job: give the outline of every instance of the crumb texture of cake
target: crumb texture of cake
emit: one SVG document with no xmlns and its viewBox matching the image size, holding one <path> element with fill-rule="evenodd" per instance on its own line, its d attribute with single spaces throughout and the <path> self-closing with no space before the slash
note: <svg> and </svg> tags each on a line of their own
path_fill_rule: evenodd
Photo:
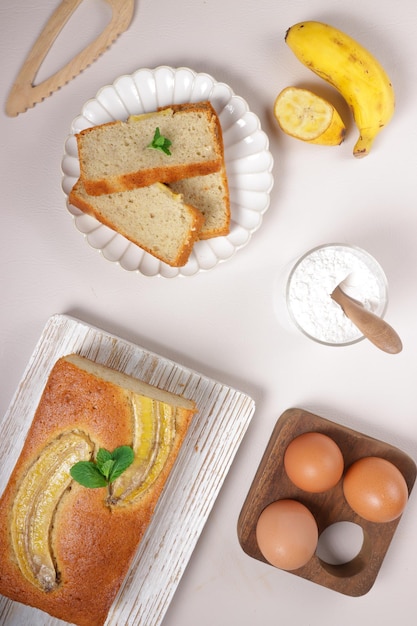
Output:
<svg viewBox="0 0 417 626">
<path fill-rule="evenodd" d="M 169 184 L 170 188 L 177 193 L 181 193 L 186 203 L 196 207 L 204 215 L 204 223 L 199 235 L 199 239 L 208 239 L 213 237 L 229 235 L 230 229 L 230 199 L 224 152 L 223 140 L 221 127 L 219 119 L 217 125 L 217 133 L 221 143 L 220 149 L 222 162 L 219 170 L 210 174 L 179 179 Z M 190 104 L 178 104 L 169 106 L 174 111 L 185 110 Z M 211 103 L 205 102 L 201 105 L 212 107 Z M 168 107 L 160 107 L 159 111 L 163 111 Z"/>
<path fill-rule="evenodd" d="M 199 234 L 199 239 L 208 239 L 213 237 L 229 235 L 230 229 L 230 221 L 231 217 L 228 184 L 225 167 L 223 166 L 220 171 L 207 175 L 183 179 L 169 184 L 169 187 L 175 192 L 182 195 L 184 202 L 197 208 L 202 214 L 204 218 L 204 222 Z"/>
<path fill-rule="evenodd" d="M 92 195 L 122 191 L 159 182 L 167 183 L 183 178 L 207 174 L 219 171 L 223 161 L 223 144 L 220 122 L 214 109 L 208 101 L 165 108 L 155 112 L 129 116 L 128 121 L 115 121 L 85 129 L 76 135 L 80 166 L 80 176 L 88 193 Z M 162 136 L 167 138 L 171 143 L 169 156 L 160 150 L 150 148 L 157 128 Z"/>
<path fill-rule="evenodd" d="M 12 600 L 38 608 L 55 617 L 80 626 L 102 626 L 106 620 L 108 612 L 126 575 L 135 552 L 151 520 L 155 506 L 171 471 L 196 409 L 193 401 L 155 387 L 78 355 L 73 354 L 60 358 L 52 368 L 19 457 L 0 501 L 0 593 Z M 110 499 L 108 487 L 89 489 L 72 480 L 68 470 L 77 460 L 95 459 L 100 447 L 110 451 L 125 445 L 133 447 L 135 455 L 132 465 L 114 481 Z"/>
<path fill-rule="evenodd" d="M 122 235 L 145 251 L 173 267 L 183 266 L 189 259 L 190 254 L 204 224 L 204 215 L 194 207 L 184 202 L 182 196 L 172 191 L 165 185 L 159 183 L 122 192 L 92 196 L 86 192 L 83 182 L 80 178 L 69 193 L 69 202 L 76 207 Z"/>
</svg>

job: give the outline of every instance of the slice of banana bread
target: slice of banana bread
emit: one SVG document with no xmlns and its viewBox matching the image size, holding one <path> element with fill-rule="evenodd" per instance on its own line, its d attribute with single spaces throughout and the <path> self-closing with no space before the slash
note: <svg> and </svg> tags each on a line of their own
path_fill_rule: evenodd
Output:
<svg viewBox="0 0 417 626">
<path fill-rule="evenodd" d="M 149 186 L 97 196 L 88 195 L 80 178 L 69 193 L 69 202 L 82 211 L 94 217 L 102 223 L 121 234 L 144 250 L 172 267 L 179 267 L 185 265 L 204 222 L 204 216 L 195 208 L 185 203 L 180 195 L 173 192 L 165 185 L 158 183 Z"/>
<path fill-rule="evenodd" d="M 205 220 L 199 236 L 200 239 L 208 239 L 214 237 L 227 235 L 230 231 L 230 201 L 228 184 L 224 154 L 223 139 L 221 134 L 222 148 L 222 164 L 220 169 L 216 172 L 201 176 L 195 176 L 178 180 L 169 184 L 170 188 L 177 193 L 181 193 L 185 202 L 194 206 L 202 212 Z M 159 107 L 160 112 L 167 108 L 177 111 L 189 106 L 188 104 L 176 104 L 169 107 Z M 202 105 L 211 107 L 211 104 L 204 102 Z"/>
<path fill-rule="evenodd" d="M 166 108 L 158 111 L 130 117 L 128 121 L 115 121 L 85 129 L 76 135 L 80 166 L 80 174 L 87 192 L 92 195 L 122 191 L 161 182 L 167 183 L 180 179 L 219 171 L 223 162 L 223 145 L 221 127 L 216 113 L 210 102 L 205 101 Z M 151 148 L 156 133 L 170 141 L 169 154 L 160 149 Z"/>
<path fill-rule="evenodd" d="M 206 175 L 183 179 L 169 184 L 170 189 L 182 195 L 185 202 L 197 208 L 204 215 L 204 224 L 199 235 L 199 239 L 208 239 L 214 237 L 227 235 L 230 231 L 230 201 L 225 167 L 221 167 L 221 171 Z"/>
</svg>

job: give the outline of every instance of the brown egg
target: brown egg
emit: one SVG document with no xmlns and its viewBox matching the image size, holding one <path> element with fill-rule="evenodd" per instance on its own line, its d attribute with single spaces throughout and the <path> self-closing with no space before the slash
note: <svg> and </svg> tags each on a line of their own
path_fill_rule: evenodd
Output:
<svg viewBox="0 0 417 626">
<path fill-rule="evenodd" d="M 272 503 L 263 510 L 258 520 L 256 528 L 256 537 L 260 551 L 268 562 L 278 568 L 285 570 L 295 570 L 305 565 L 315 553 L 318 541 L 318 529 L 314 516 L 302 503 L 289 499 L 284 499 Z"/>
<path fill-rule="evenodd" d="M 289 478 L 296 486 L 308 492 L 317 493 L 325 491 L 335 486 L 343 475 L 344 463 L 342 452 L 336 443 L 327 435 L 317 432 L 307 432 L 295 438 L 287 447 L 284 456 L 284 467 Z"/>
<path fill-rule="evenodd" d="M 387 460 L 379 457 L 365 457 L 357 461 L 350 466 L 343 481 L 343 489 L 346 500 L 353 510 L 360 516 L 369 521 L 382 523 L 392 521 L 401 515 L 407 503 L 408 497 L 408 491 L 407 484 L 402 474 L 396 466 Z"/>
</svg>

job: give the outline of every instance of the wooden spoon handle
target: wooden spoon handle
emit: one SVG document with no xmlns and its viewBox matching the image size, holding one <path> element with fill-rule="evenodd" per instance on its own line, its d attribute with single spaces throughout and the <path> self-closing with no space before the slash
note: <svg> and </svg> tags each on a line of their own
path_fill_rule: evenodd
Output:
<svg viewBox="0 0 417 626">
<path fill-rule="evenodd" d="M 362 332 L 364 336 L 380 349 L 391 354 L 399 353 L 402 349 L 402 343 L 400 338 L 394 329 L 389 324 L 379 317 L 348 296 L 337 286 L 331 295 L 332 299 L 340 305 L 346 315 L 358 328 Z"/>
</svg>

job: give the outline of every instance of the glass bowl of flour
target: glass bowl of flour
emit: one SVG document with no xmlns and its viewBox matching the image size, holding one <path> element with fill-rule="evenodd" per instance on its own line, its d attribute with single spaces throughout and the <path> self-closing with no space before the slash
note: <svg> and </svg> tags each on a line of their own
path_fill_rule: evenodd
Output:
<svg viewBox="0 0 417 626">
<path fill-rule="evenodd" d="M 336 286 L 340 285 L 343 291 L 379 317 L 384 317 L 388 302 L 388 288 L 385 273 L 377 261 L 367 252 L 356 246 L 341 244 L 329 244 L 314 248 L 301 257 L 292 269 L 287 283 L 286 294 L 287 307 L 291 318 L 297 328 L 310 338 L 325 345 L 342 346 L 353 344 L 364 338 L 361 332 L 349 319 L 338 304 L 332 300 L 331 295 Z"/>
</svg>

